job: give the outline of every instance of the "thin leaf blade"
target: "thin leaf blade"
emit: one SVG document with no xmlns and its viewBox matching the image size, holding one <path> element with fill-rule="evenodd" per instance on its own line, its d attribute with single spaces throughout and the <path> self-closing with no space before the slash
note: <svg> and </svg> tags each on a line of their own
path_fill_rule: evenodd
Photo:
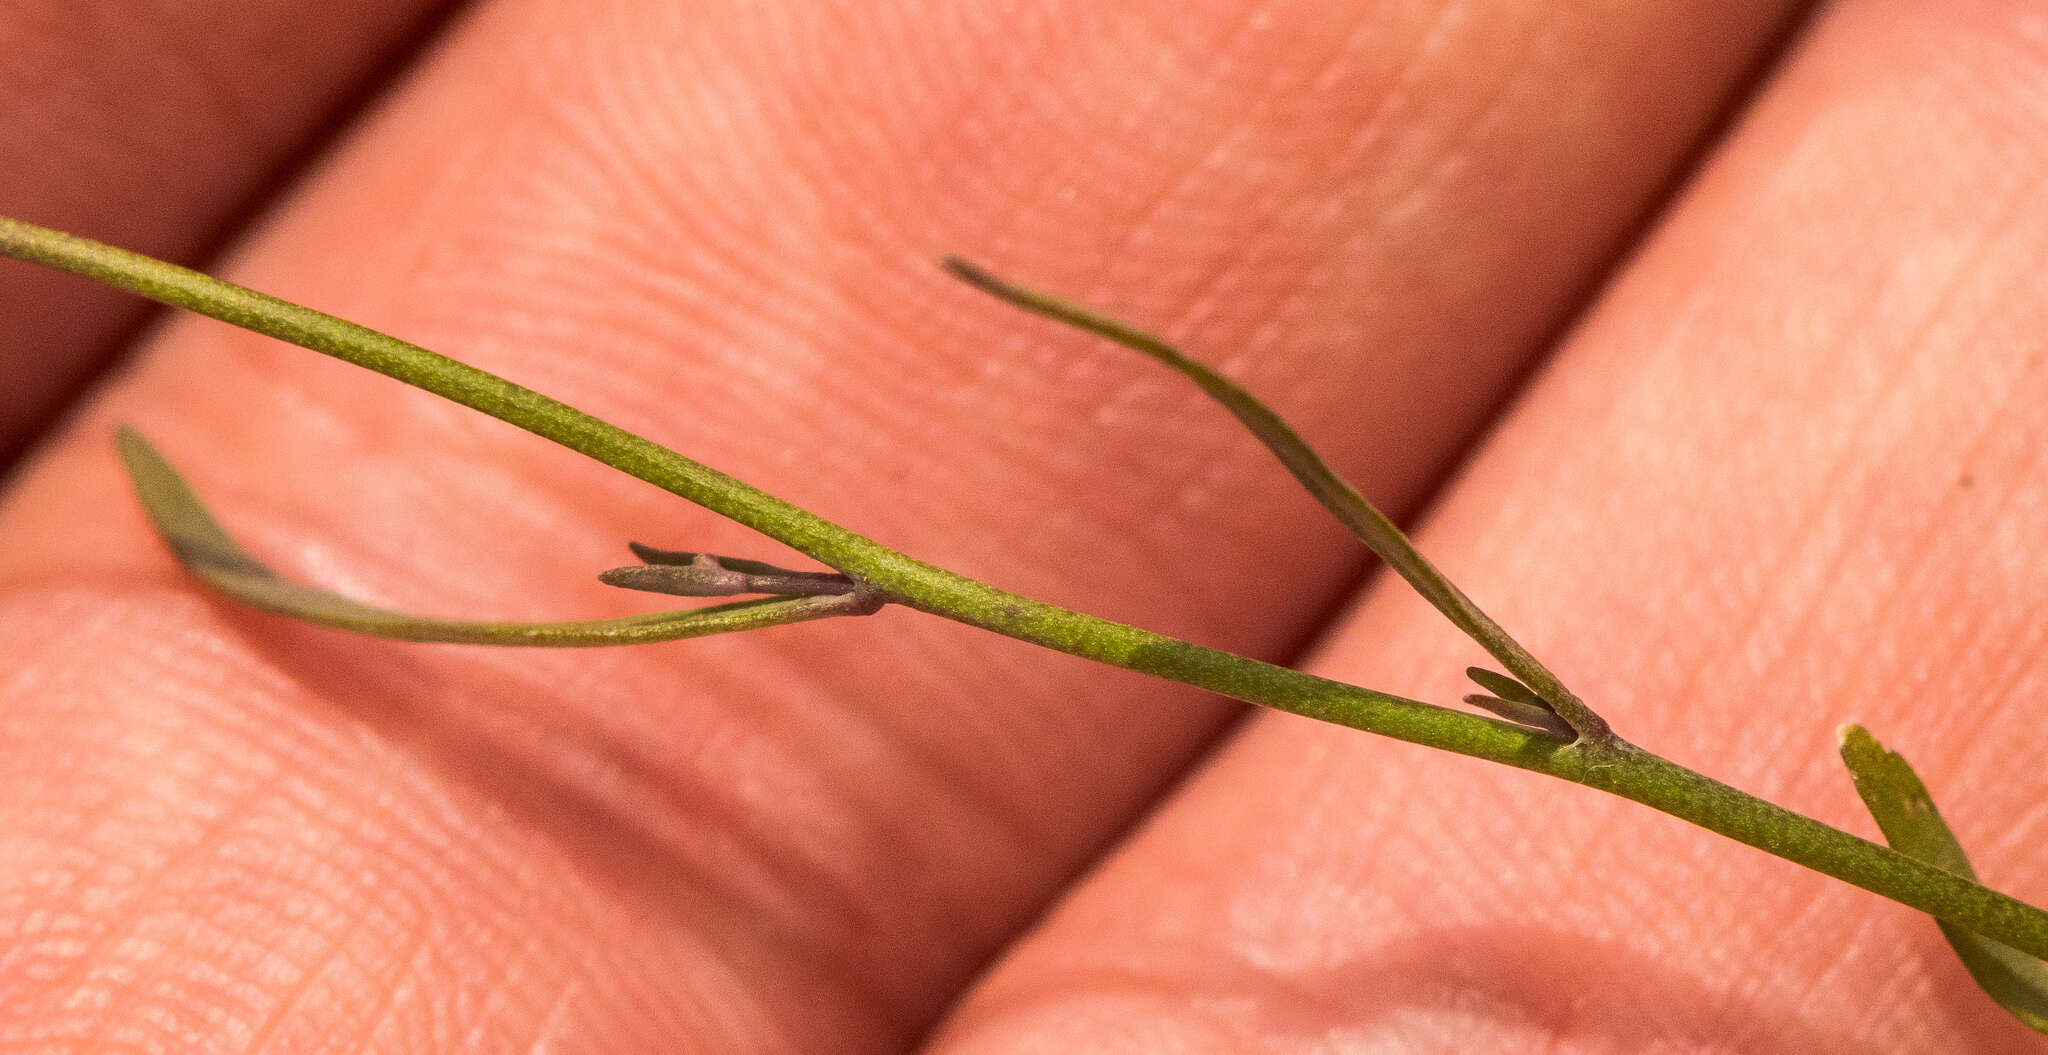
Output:
<svg viewBox="0 0 2048 1055">
<path fill-rule="evenodd" d="M 630 541 L 629 549 L 644 562 L 642 566 L 607 570 L 599 576 L 607 585 L 684 596 L 727 596 L 744 593 L 763 593 L 793 595 L 850 593 L 857 588 L 850 576 L 837 572 L 790 569 L 756 560 L 690 551 L 666 550 Z"/>
<path fill-rule="evenodd" d="M 194 576 L 243 603 L 276 615 L 373 636 L 418 642 L 550 647 L 587 647 L 647 643 L 710 635 L 856 613 L 847 595 L 760 598 L 696 609 L 652 613 L 613 619 L 537 623 L 453 620 L 418 616 L 382 608 L 285 577 L 249 554 L 224 530 L 177 471 L 141 434 L 124 427 L 117 432 L 118 450 L 147 515 L 178 561 Z"/>
<path fill-rule="evenodd" d="M 1546 706 L 1483 694 L 1467 694 L 1462 698 L 1467 704 L 1487 711 L 1510 722 L 1568 743 L 1574 734 L 1570 727 Z"/>
<path fill-rule="evenodd" d="M 1548 706 L 1540 696 L 1527 686 L 1512 677 L 1481 667 L 1467 667 L 1467 677 L 1493 695 L 1503 699 L 1540 707 L 1548 711 Z"/>
<path fill-rule="evenodd" d="M 1322 459 L 1282 417 L 1239 385 L 1155 335 L 1065 298 L 1015 283 L 963 258 L 946 256 L 940 266 L 964 283 L 1015 307 L 1104 338 L 1153 359 L 1188 378 L 1246 427 L 1316 500 L 1425 599 L 1539 696 L 1542 703 L 1571 728 L 1577 740 L 1607 745 L 1616 739 L 1609 725 L 1428 560 L 1396 525 Z"/>
<path fill-rule="evenodd" d="M 1839 732 L 1839 750 L 1856 788 L 1887 841 L 1896 850 L 1972 880 L 1977 878 L 1959 841 L 1942 818 L 1922 780 L 1901 755 L 1887 749 L 1861 726 L 1845 725 Z M 1956 925 L 1937 921 L 1943 934 L 1974 979 L 1988 995 L 2028 1027 L 2048 1035 L 2048 964 L 2010 947 Z"/>
</svg>

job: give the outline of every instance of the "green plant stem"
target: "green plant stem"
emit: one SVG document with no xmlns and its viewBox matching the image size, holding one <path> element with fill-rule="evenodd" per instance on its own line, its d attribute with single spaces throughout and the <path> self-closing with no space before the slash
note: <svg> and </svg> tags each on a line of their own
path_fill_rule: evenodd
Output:
<svg viewBox="0 0 2048 1055">
<path fill-rule="evenodd" d="M 171 264 L 19 221 L 0 219 L 0 254 L 65 270 L 355 363 L 486 413 L 571 448 L 753 528 L 855 578 L 876 597 L 1062 652 L 1196 686 L 1259 705 L 1545 774 L 1617 794 L 2005 943 L 2036 957 L 2048 958 L 2048 912 L 1702 776 L 1616 738 L 1564 744 L 1521 726 L 1343 684 L 1074 612 L 1000 590 L 905 556 L 667 449 L 518 385 L 375 331 Z"/>
</svg>

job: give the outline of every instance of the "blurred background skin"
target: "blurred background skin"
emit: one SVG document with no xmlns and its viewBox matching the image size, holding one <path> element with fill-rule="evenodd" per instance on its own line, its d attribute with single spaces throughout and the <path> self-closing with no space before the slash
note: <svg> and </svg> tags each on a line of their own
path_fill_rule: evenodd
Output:
<svg viewBox="0 0 2048 1055">
<path fill-rule="evenodd" d="M 949 286 L 930 261 L 951 250 L 1162 331 L 1269 398 L 1372 497 L 1418 525 L 1425 549 L 1635 741 L 1768 797 L 1867 833 L 1832 747 L 1835 724 L 1859 718 L 1915 761 L 1993 885 L 2042 901 L 2037 720 L 2043 609 L 2044 205 L 2047 27 L 2025 3 L 1643 4 L 668 4 L 640 1 L 324 5 L 9 4 L 0 211 L 183 259 L 477 363 L 647 435 L 912 554 L 1050 600 L 1420 698 L 1450 700 L 1475 651 L 1402 589 L 1361 586 L 1364 559 L 1254 444 L 1177 378 Z M 906 613 L 632 650 L 547 654 L 374 642 L 239 611 L 190 584 L 153 540 L 119 477 L 107 431 L 123 420 L 149 433 L 258 553 L 356 596 L 433 614 L 545 618 L 646 608 L 593 582 L 631 539 L 777 559 L 787 552 L 525 435 L 342 365 L 200 320 L 143 317 L 120 297 L 11 265 L 0 283 L 6 443 L 19 450 L 0 521 L 0 1046 L 29 1051 L 1008 1051 L 2021 1051 L 2034 1041 L 1974 991 L 1925 918 L 1633 807 L 1562 785 L 1203 697 Z"/>
<path fill-rule="evenodd" d="M 117 0 L 50 3 L 21 0 L 0 7 L 0 45 L 9 57 L 0 73 L 0 198 L 8 214 L 67 230 L 89 230 L 102 240 L 163 257 L 199 264 L 243 225 L 334 138 L 342 124 L 396 76 L 452 5 L 405 0 L 319 5 L 288 0 L 229 0 L 202 4 Z M 151 309 L 134 298 L 48 273 L 19 269 L 0 289 L 0 375 L 8 380 L 0 408 L 0 464 L 9 463 L 80 394 L 91 373 L 133 338 Z"/>
</svg>

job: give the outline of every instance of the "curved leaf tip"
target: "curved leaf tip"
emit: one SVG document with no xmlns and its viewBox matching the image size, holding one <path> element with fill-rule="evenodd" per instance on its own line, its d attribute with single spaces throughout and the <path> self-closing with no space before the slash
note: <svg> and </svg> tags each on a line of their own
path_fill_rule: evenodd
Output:
<svg viewBox="0 0 2048 1055">
<path fill-rule="evenodd" d="M 195 577 L 248 605 L 273 614 L 368 635 L 409 641 L 519 646 L 584 647 L 665 641 L 875 611 L 879 603 L 865 595 L 816 589 L 808 595 L 761 598 L 689 610 L 651 613 L 614 619 L 532 623 L 452 620 L 416 616 L 374 606 L 283 576 L 248 553 L 228 535 L 181 476 L 140 433 L 123 425 L 116 432 L 116 446 L 147 515 L 178 561 Z"/>
<path fill-rule="evenodd" d="M 1922 780 L 1901 755 L 1889 750 L 1860 725 L 1848 724 L 1838 730 L 1839 751 L 1857 790 L 1890 846 L 1902 853 L 1974 880 L 1975 874 L 1962 847 L 1941 816 Z M 1943 934 L 1980 987 L 2011 1014 L 2037 1032 L 2048 1033 L 2048 964 L 1990 939 L 1947 922 L 1937 921 Z"/>
</svg>

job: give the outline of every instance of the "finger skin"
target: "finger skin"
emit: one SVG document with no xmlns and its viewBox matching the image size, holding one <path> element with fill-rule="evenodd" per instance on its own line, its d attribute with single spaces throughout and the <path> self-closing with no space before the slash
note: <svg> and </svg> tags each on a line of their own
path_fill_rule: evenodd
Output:
<svg viewBox="0 0 2048 1055">
<path fill-rule="evenodd" d="M 2039 693 L 2048 602 L 2042 458 L 2048 431 L 2048 301 L 2038 280 L 2048 228 L 2040 24 L 2026 4 L 1844 4 L 1824 15 L 1703 175 L 1471 465 L 1421 536 L 1421 545 L 1633 741 L 1852 831 L 1875 836 L 1833 749 L 1839 722 L 1863 723 L 1912 760 L 1988 882 L 2037 903 L 2047 902 Z M 1534 778 L 1279 717 L 1257 718 L 965 1001 L 934 1052 L 1071 1051 L 2024 1052 L 2045 1046 L 1978 992 L 1926 917 L 1633 806 Z M 1392 584 L 1381 584 L 1316 653 L 1317 673 L 1453 699 L 1469 652 Z"/>
<path fill-rule="evenodd" d="M 1177 3 L 921 10 L 761 4 L 534 3 L 484 7 L 233 262 L 232 277 L 459 355 L 642 432 L 914 554 L 1062 603 L 1276 657 L 1309 631 L 1360 561 L 1267 457 L 1180 380 L 1025 319 L 945 281 L 931 261 L 953 249 L 1193 341 L 1296 417 L 1375 497 L 1410 505 L 1615 249 L 1771 32 L 1772 11 L 1707 4 L 1588 9 L 1530 2 L 1442 13 L 1272 3 L 1190 15 Z M 591 580 L 630 540 L 798 564 L 742 532 L 506 428 L 337 365 L 203 322 L 172 326 L 20 483 L 0 517 L 0 644 L 14 660 L 1 761 L 22 789 L 0 806 L 14 1035 L 63 1051 L 205 1036 L 227 1050 L 898 1051 L 1232 716 L 1223 704 L 902 612 L 668 647 L 569 656 L 404 646 L 290 626 L 214 602 L 170 568 L 122 492 L 105 435 L 117 418 L 148 433 L 253 550 L 286 571 L 385 606 L 458 617 L 604 617 L 638 607 Z"/>
<path fill-rule="evenodd" d="M 0 207 L 7 214 L 183 261 L 214 243 L 292 158 L 316 139 L 341 105 L 369 88 L 383 61 L 431 22 L 442 4 L 419 0 L 367 0 L 336 5 L 287 0 L 219 0 L 205 3 L 68 0 L 61 3 L 16 2 L 0 9 Z M 0 427 L 0 465 L 12 456 L 147 309 L 129 298 L 54 275 L 11 268 L 0 288 Z"/>
</svg>

